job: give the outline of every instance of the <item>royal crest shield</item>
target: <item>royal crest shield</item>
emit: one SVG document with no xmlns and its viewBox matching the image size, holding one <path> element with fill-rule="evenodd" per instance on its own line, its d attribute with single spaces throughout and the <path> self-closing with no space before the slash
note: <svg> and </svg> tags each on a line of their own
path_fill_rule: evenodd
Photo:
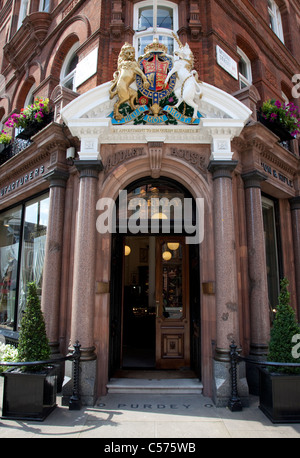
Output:
<svg viewBox="0 0 300 458">
<path fill-rule="evenodd" d="M 137 86 L 142 94 L 149 99 L 152 99 L 152 105 L 157 104 L 162 99 L 168 96 L 174 89 L 176 81 L 176 76 L 172 77 L 165 89 L 164 84 L 168 73 L 172 68 L 173 65 L 172 58 L 166 54 L 167 48 L 159 42 L 155 41 L 153 43 L 145 47 L 144 55 L 139 58 L 139 64 L 140 68 L 146 76 L 150 84 L 149 88 L 145 89 L 142 79 L 138 74 L 136 78 Z"/>
</svg>

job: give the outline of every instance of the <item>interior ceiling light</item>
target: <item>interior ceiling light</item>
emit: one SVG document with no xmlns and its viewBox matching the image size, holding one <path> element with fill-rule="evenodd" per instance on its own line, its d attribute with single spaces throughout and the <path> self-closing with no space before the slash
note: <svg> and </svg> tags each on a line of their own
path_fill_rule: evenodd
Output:
<svg viewBox="0 0 300 458">
<path fill-rule="evenodd" d="M 168 248 L 173 251 L 177 250 L 179 247 L 179 243 L 175 242 L 171 242 L 167 243 Z"/>
<path fill-rule="evenodd" d="M 126 257 L 127 256 L 131 253 L 131 248 L 129 246 L 125 245 L 124 253 Z"/>
<path fill-rule="evenodd" d="M 156 212 L 158 213 L 154 213 L 151 218 L 152 219 L 165 219 L 165 220 L 169 218 L 165 215 L 165 214 L 161 212 Z"/>
<path fill-rule="evenodd" d="M 162 256 L 165 261 L 169 261 L 172 257 L 172 255 L 169 251 L 165 251 L 162 255 Z"/>
</svg>

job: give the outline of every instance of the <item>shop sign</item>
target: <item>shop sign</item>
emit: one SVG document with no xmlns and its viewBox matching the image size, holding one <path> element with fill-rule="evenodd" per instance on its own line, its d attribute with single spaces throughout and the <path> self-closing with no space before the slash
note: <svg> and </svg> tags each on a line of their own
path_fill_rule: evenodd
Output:
<svg viewBox="0 0 300 458">
<path fill-rule="evenodd" d="M 2 197 L 11 192 L 21 187 L 28 182 L 33 180 L 38 177 L 44 173 L 45 169 L 44 165 L 43 165 L 39 167 L 38 167 L 26 174 L 20 178 L 12 182 L 6 186 L 0 189 L 0 196 Z"/>
<path fill-rule="evenodd" d="M 293 188 L 293 184 L 292 180 L 291 180 L 281 173 L 277 171 L 270 166 L 262 162 L 261 161 L 261 165 L 264 171 L 269 174 L 273 177 L 279 180 L 287 185 L 292 188 Z"/>
</svg>

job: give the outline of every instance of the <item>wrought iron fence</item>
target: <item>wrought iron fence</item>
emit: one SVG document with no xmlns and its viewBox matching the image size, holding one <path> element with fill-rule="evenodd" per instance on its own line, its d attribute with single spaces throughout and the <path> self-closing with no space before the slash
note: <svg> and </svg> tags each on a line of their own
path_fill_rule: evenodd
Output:
<svg viewBox="0 0 300 458">
<path fill-rule="evenodd" d="M 80 359 L 81 353 L 80 348 L 81 346 L 78 341 L 73 345 L 74 350 L 72 354 L 68 356 L 50 360 L 30 362 L 0 362 L 0 366 L 13 367 L 24 367 L 37 366 L 54 365 L 60 362 L 64 362 L 69 360 L 73 361 L 73 365 L 72 370 L 73 374 L 73 390 L 69 400 L 69 410 L 81 410 L 80 382 L 79 378 L 80 372 Z"/>
<path fill-rule="evenodd" d="M 237 350 L 237 346 L 233 341 L 230 347 L 230 351 L 231 373 L 231 396 L 228 403 L 228 408 L 232 411 L 242 411 L 242 403 L 240 398 L 238 394 L 237 373 L 237 367 L 238 363 L 243 361 L 249 364 L 265 367 L 267 366 L 272 367 L 296 367 L 300 368 L 300 363 L 287 363 L 264 361 L 254 360 L 250 358 L 240 356 Z"/>
</svg>

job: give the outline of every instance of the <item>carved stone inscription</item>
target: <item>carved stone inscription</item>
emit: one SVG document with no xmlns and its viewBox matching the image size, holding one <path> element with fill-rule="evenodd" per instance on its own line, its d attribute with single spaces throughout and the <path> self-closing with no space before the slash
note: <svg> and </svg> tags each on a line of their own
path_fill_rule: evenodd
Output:
<svg viewBox="0 0 300 458">
<path fill-rule="evenodd" d="M 200 171 L 204 174 L 206 174 L 207 170 L 207 168 L 205 164 L 206 163 L 204 154 L 203 156 L 194 151 L 188 150 L 172 147 L 170 150 L 170 156 L 175 157 L 182 159 Z"/>
<path fill-rule="evenodd" d="M 143 147 L 136 147 L 138 148 L 133 148 L 121 151 L 116 152 L 112 154 L 108 157 L 104 168 L 106 174 L 110 169 L 111 169 L 128 160 L 142 156 L 146 154 Z"/>
</svg>

